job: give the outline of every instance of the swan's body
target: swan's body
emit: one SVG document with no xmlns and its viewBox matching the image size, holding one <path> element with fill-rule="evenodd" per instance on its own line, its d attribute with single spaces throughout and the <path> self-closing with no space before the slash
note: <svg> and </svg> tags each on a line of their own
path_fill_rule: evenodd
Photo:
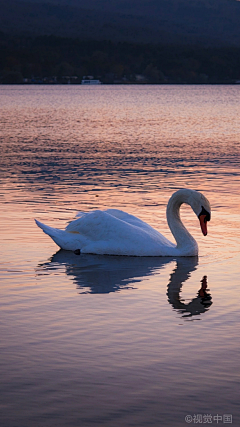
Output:
<svg viewBox="0 0 240 427">
<path fill-rule="evenodd" d="M 110 209 L 103 211 L 98 210 L 87 213 L 83 213 L 79 214 L 80 217 L 70 223 L 65 230 L 56 229 L 45 225 L 36 220 L 37 225 L 47 234 L 53 239 L 55 243 L 63 249 L 74 251 L 78 250 L 82 253 L 139 256 L 194 256 L 198 254 L 198 246 L 195 240 L 186 229 L 182 223 L 180 217 L 179 210 L 182 203 L 186 203 L 190 205 L 200 220 L 203 234 L 207 235 L 206 226 L 206 221 L 210 220 L 210 205 L 207 199 L 200 193 L 194 190 L 182 189 L 173 194 L 168 203 L 167 210 L 167 217 L 168 223 L 177 244 L 173 244 L 160 233 L 149 225 L 136 217 L 128 214 L 120 210 Z"/>
</svg>

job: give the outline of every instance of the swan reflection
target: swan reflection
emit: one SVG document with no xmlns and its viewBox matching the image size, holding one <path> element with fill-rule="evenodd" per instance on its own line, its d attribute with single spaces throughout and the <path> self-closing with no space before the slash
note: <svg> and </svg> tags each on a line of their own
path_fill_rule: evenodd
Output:
<svg viewBox="0 0 240 427">
<path fill-rule="evenodd" d="M 178 313 L 184 315 L 181 317 L 189 317 L 201 314 L 208 310 L 212 303 L 212 298 L 207 288 L 207 276 L 203 276 L 201 282 L 201 286 L 197 293 L 197 296 L 189 302 L 185 302 L 180 296 L 181 290 L 184 282 L 186 282 L 190 276 L 190 273 L 195 270 L 198 263 L 194 256 L 193 258 L 182 258 L 177 260 L 176 267 L 170 277 L 169 283 L 167 289 L 167 294 L 169 302 L 172 306 Z"/>
<path fill-rule="evenodd" d="M 134 284 L 141 281 L 143 277 L 149 276 L 154 274 L 162 268 L 169 262 L 173 261 L 173 258 L 163 257 L 139 257 L 119 256 L 97 255 L 84 254 L 78 255 L 71 251 L 66 251 L 61 249 L 57 253 L 53 255 L 49 262 L 41 265 L 41 269 L 48 270 L 64 267 L 67 275 L 71 276 L 80 293 L 91 293 L 95 294 L 102 293 L 109 293 L 119 291 L 122 289 L 130 289 L 134 288 Z"/>
<path fill-rule="evenodd" d="M 182 257 L 177 259 L 170 257 L 136 257 L 93 255 L 85 254 L 78 255 L 70 251 L 66 251 L 61 249 L 47 262 L 38 266 L 39 275 L 44 269 L 44 272 L 64 268 L 67 275 L 71 277 L 80 293 L 87 293 L 98 294 L 115 292 L 124 289 L 133 289 L 136 282 L 141 282 L 143 278 L 157 273 L 170 262 L 176 261 L 176 266 L 171 275 L 167 288 L 167 297 L 174 310 L 183 315 L 183 317 L 196 315 L 205 312 L 212 304 L 210 295 L 207 290 L 207 279 L 205 275 L 202 281 L 202 285 L 197 295 L 191 302 L 185 303 L 180 297 L 181 290 L 183 285 L 190 277 L 192 272 L 197 269 L 198 261 L 198 257 Z"/>
</svg>

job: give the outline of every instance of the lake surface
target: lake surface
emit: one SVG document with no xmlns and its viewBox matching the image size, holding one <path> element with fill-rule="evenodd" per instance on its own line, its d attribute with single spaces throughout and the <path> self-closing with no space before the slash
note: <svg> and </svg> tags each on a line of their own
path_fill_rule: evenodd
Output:
<svg viewBox="0 0 240 427">
<path fill-rule="evenodd" d="M 1 165 L 0 176 L 1 280 L 0 359 L 1 370 L 0 393 L 1 427 L 82 427 L 183 426 L 199 423 L 240 426 L 239 391 L 239 355 L 240 191 L 239 153 L 240 130 L 239 112 L 240 86 L 112 86 L 85 87 L 69 86 L 0 86 L 0 115 Z M 166 205 L 171 194 L 180 187 L 200 190 L 211 201 L 212 217 L 206 238 L 202 236 L 197 218 L 188 206 L 181 207 L 182 220 L 199 243 L 199 257 L 177 259 L 81 255 L 61 250 L 35 225 L 34 218 L 54 227 L 64 228 L 78 211 L 113 208 L 122 209 L 143 219 L 173 240 L 166 221 Z"/>
</svg>

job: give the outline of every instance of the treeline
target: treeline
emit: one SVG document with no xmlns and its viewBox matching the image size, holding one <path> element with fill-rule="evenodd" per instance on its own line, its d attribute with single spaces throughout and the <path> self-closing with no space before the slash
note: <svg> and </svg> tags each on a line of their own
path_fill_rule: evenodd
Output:
<svg viewBox="0 0 240 427">
<path fill-rule="evenodd" d="M 83 76 L 92 76 L 99 79 L 104 83 L 233 83 L 240 80 L 240 47 L 211 47 L 156 44 L 142 44 L 123 42 L 83 40 L 50 36 L 29 37 L 25 36 L 10 36 L 0 33 L 0 80 L 2 84 L 33 83 L 80 83 Z"/>
</svg>

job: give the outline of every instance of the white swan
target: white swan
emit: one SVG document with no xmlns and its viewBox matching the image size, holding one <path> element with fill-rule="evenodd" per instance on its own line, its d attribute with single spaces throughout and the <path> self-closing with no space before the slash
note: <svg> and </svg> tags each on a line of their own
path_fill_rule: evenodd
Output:
<svg viewBox="0 0 240 427">
<path fill-rule="evenodd" d="M 167 218 L 168 224 L 175 239 L 177 244 L 171 242 L 160 233 L 149 225 L 136 217 L 120 210 L 113 209 L 109 209 L 105 211 L 96 210 L 88 213 L 81 213 L 77 215 L 80 217 L 70 223 L 65 230 L 56 229 L 43 224 L 35 219 L 36 224 L 47 234 L 53 239 L 55 243 L 63 249 L 85 253 L 112 255 L 147 256 L 194 256 L 198 254 L 198 247 L 197 243 L 181 222 L 179 209 L 182 203 L 189 204 L 199 219 L 203 234 L 207 235 L 207 223 L 210 219 L 211 211 L 209 202 L 200 192 L 188 189 L 181 189 L 174 193 L 169 200 L 167 207 Z"/>
</svg>

